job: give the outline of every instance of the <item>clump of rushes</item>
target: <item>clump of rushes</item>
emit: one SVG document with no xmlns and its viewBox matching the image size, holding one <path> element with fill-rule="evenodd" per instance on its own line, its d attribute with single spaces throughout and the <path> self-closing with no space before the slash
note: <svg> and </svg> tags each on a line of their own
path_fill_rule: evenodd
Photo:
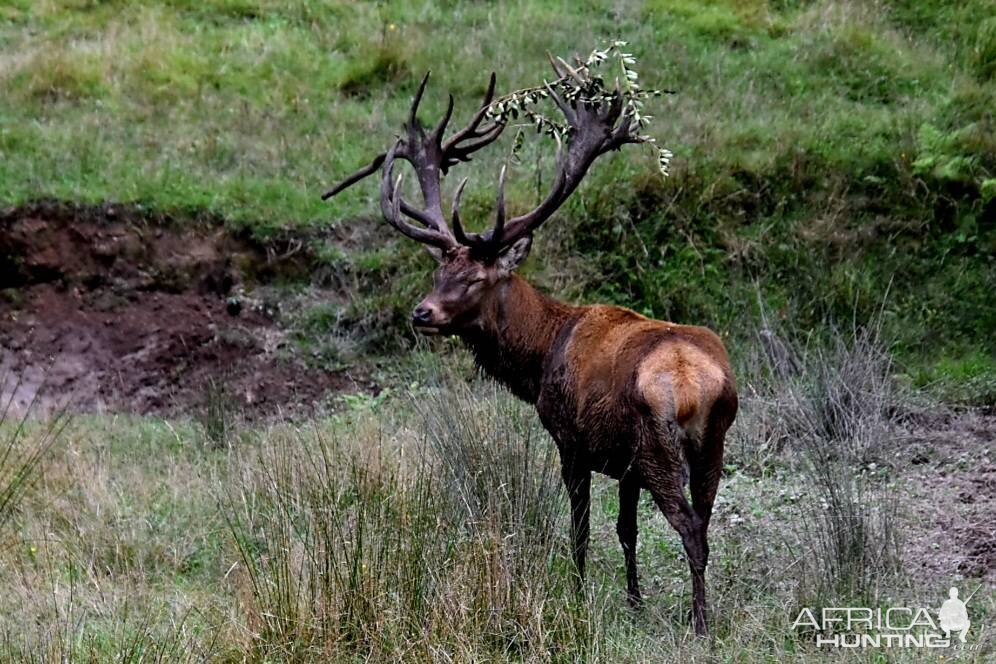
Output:
<svg viewBox="0 0 996 664">
<path fill-rule="evenodd" d="M 36 477 L 36 472 L 43 458 L 60 437 L 69 420 L 62 412 L 58 413 L 41 425 L 36 435 L 28 418 L 36 406 L 38 392 L 21 416 L 17 417 L 13 408 L 15 397 L 21 384 L 20 380 L 7 381 L 8 375 L 0 375 L 0 386 L 13 385 L 9 397 L 0 403 L 0 532 L 8 526 L 23 496 Z"/>
<path fill-rule="evenodd" d="M 549 118 L 536 109 L 537 105 L 544 100 L 557 96 L 568 102 L 579 100 L 597 104 L 614 101 L 619 96 L 623 105 L 623 116 L 635 125 L 633 134 L 637 134 L 640 143 L 647 144 L 654 150 L 660 172 L 663 176 L 668 177 L 672 151 L 658 145 L 654 136 L 638 133 L 649 126 L 653 117 L 643 111 L 647 99 L 671 92 L 654 89 L 644 89 L 639 82 L 639 75 L 635 68 L 637 62 L 633 54 L 623 50 L 628 43 L 616 40 L 603 50 L 594 49 L 585 61 L 575 56 L 575 64 L 571 65 L 562 59 L 549 56 L 555 71 L 567 71 L 566 75 L 539 85 L 514 91 L 492 102 L 487 112 L 488 119 L 504 124 L 523 116 L 529 123 L 522 125 L 515 137 L 513 152 L 517 153 L 522 146 L 523 138 L 521 127 L 531 126 L 537 131 L 553 138 L 560 144 L 568 135 L 570 128 L 566 123 Z M 611 87 L 606 81 L 611 77 Z"/>
</svg>

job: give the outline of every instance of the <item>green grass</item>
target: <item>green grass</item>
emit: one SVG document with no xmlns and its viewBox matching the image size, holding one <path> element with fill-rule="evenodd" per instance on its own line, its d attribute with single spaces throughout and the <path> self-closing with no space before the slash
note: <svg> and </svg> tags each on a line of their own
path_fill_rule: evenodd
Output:
<svg viewBox="0 0 996 664">
<path fill-rule="evenodd" d="M 996 361 L 993 356 L 978 352 L 965 352 L 964 354 L 940 356 L 930 365 L 918 368 L 910 374 L 911 383 L 918 388 L 931 391 L 947 403 L 968 405 L 996 403 Z"/>
<path fill-rule="evenodd" d="M 263 235 L 297 225 L 378 224 L 373 182 L 323 204 L 318 197 L 324 187 L 380 150 L 397 129 L 421 71 L 434 71 L 425 118 L 438 111 L 447 90 L 464 114 L 475 105 L 490 69 L 498 71 L 501 91 L 534 83 L 544 75 L 545 50 L 568 54 L 620 36 L 631 43 L 648 84 L 678 92 L 656 103 L 654 132 L 677 155 L 670 180 L 659 181 L 649 155 L 635 150 L 602 162 L 559 220 L 549 223 L 532 273 L 566 295 L 626 304 L 656 316 L 707 323 L 734 337 L 755 281 L 804 325 L 879 307 L 891 282 L 889 308 L 902 348 L 921 365 L 923 344 L 953 348 L 981 345 L 992 354 L 996 311 L 989 294 L 996 285 L 993 191 L 996 174 L 996 83 L 992 77 L 993 9 L 989 3 L 744 2 L 663 0 L 616 4 L 522 1 L 499 5 L 463 2 L 142 2 L 12 3 L 0 12 L 0 200 L 13 205 L 42 197 L 89 201 L 129 201 L 181 214 L 212 213 Z M 362 277 L 343 323 L 372 338 L 368 349 L 393 347 L 377 330 L 396 332 L 417 288 L 416 249 L 381 237 L 380 245 L 339 253 L 339 267 Z M 464 208 L 479 220 L 489 215 L 495 173 L 509 152 L 506 144 L 462 171 L 473 176 Z M 539 195 L 533 173 L 550 147 L 529 143 L 513 175 L 511 205 L 522 210 Z"/>
<path fill-rule="evenodd" d="M 325 204 L 318 197 L 325 187 L 381 150 L 397 130 L 421 72 L 434 72 L 424 117 L 439 113 L 446 90 L 455 94 L 459 115 L 475 107 L 490 69 L 498 71 L 500 91 L 534 83 L 544 76 L 545 52 L 583 52 L 614 37 L 629 40 L 647 84 L 677 91 L 653 104 L 654 134 L 676 154 L 671 179 L 660 181 L 649 153 L 634 149 L 604 160 L 558 220 L 548 223 L 528 273 L 556 292 L 575 299 L 612 301 L 664 318 L 710 325 L 737 339 L 756 289 L 802 327 L 818 327 L 826 318 L 870 317 L 883 307 L 902 362 L 927 372 L 938 355 L 994 354 L 996 266 L 996 80 L 993 73 L 995 11 L 990 2 L 752 2 L 661 0 L 613 4 L 526 0 L 491 3 L 429 1 L 362 3 L 330 2 L 13 2 L 0 11 L 0 203 L 17 204 L 44 197 L 90 202 L 127 201 L 181 216 L 208 213 L 264 236 L 286 227 L 335 225 L 361 228 L 365 242 L 320 250 L 319 274 L 331 275 L 349 296 L 334 319 L 337 333 L 351 335 L 362 352 L 396 350 L 407 311 L 425 285 L 426 261 L 418 249 L 378 228 L 375 182 L 365 183 Z M 510 138 L 460 172 L 473 176 L 463 205 L 474 226 L 489 216 L 497 171 L 510 152 Z M 512 173 L 509 196 L 513 210 L 526 209 L 540 194 L 535 169 L 549 170 L 550 146 L 529 140 Z"/>
</svg>

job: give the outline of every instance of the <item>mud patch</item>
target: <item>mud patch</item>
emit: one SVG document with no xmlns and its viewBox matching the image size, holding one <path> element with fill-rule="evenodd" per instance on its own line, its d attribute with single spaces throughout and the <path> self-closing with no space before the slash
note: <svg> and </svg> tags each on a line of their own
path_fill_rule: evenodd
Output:
<svg viewBox="0 0 996 664">
<path fill-rule="evenodd" d="M 330 392 L 371 388 L 368 381 L 345 372 L 329 372 L 307 367 L 296 356 L 273 312 L 252 298 L 253 290 L 282 273 L 281 252 L 227 232 L 216 223 L 174 223 L 167 219 L 148 220 L 133 208 L 91 208 L 43 205 L 0 213 L 0 396 L 22 410 L 36 398 L 39 410 L 51 410 L 65 404 L 77 412 L 188 413 L 202 406 L 208 390 L 222 390 L 233 409 L 257 413 L 309 410 L 326 402 Z"/>
</svg>

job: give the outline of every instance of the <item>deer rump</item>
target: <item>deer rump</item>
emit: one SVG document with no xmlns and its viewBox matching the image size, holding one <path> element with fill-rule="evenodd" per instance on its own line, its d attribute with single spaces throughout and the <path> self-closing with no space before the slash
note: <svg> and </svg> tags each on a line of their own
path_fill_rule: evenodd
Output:
<svg viewBox="0 0 996 664">
<path fill-rule="evenodd" d="M 719 338 L 707 328 L 678 325 L 649 319 L 626 309 L 608 306 L 592 306 L 565 329 L 546 360 L 536 406 L 545 427 L 562 447 L 570 442 L 575 456 L 583 457 L 590 469 L 617 479 L 628 473 L 639 476 L 634 463 L 640 451 L 660 440 L 675 447 L 663 451 L 684 458 L 687 445 L 700 452 L 706 434 L 722 427 L 722 421 L 709 426 L 718 409 L 736 410 L 736 393 L 725 350 Z"/>
</svg>

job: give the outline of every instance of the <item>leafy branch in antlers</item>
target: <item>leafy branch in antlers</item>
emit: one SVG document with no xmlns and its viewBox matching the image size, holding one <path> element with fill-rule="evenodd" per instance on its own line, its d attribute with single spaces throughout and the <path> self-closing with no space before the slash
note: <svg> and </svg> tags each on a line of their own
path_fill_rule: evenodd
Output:
<svg viewBox="0 0 996 664">
<path fill-rule="evenodd" d="M 559 106 L 563 101 L 569 104 L 584 103 L 596 106 L 613 101 L 618 95 L 622 98 L 624 118 L 629 119 L 636 142 L 650 145 L 655 151 L 659 169 L 663 176 L 668 177 L 672 151 L 658 145 L 654 136 L 641 132 L 649 126 L 653 117 L 643 111 L 647 99 L 672 92 L 644 88 L 640 85 L 638 72 L 634 68 L 637 62 L 633 54 L 624 51 L 627 42 L 616 40 L 603 50 L 596 49 L 583 61 L 576 57 L 573 67 L 562 59 L 550 56 L 551 64 L 558 78 L 538 86 L 517 90 L 492 101 L 486 112 L 487 119 L 499 125 L 506 125 L 520 117 L 527 119 L 529 123 L 521 126 L 534 126 L 536 131 L 552 137 L 559 143 L 568 138 L 571 129 L 566 123 L 552 119 L 536 109 L 542 100 L 553 99 Z M 617 68 L 622 77 L 614 76 L 611 88 L 601 73 L 613 67 Z M 516 134 L 513 154 L 522 148 L 522 132 Z"/>
</svg>

